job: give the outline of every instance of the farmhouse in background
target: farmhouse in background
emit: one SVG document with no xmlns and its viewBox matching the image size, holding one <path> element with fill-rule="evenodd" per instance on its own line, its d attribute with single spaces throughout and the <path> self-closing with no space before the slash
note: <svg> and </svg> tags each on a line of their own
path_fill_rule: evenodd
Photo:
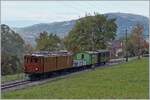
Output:
<svg viewBox="0 0 150 100">
<path fill-rule="evenodd" d="M 111 58 L 117 58 L 121 56 L 123 56 L 123 44 L 121 40 L 116 40 L 112 41 L 112 42 L 110 46 L 111 52 Z"/>
</svg>

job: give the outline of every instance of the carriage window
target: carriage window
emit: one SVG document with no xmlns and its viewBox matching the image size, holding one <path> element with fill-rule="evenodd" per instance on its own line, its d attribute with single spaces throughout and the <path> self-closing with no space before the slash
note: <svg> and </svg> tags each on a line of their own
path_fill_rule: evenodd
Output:
<svg viewBox="0 0 150 100">
<path fill-rule="evenodd" d="M 105 56 L 106 55 L 105 51 L 103 55 Z"/>
<path fill-rule="evenodd" d="M 104 57 L 105 56 L 104 53 L 101 53 L 101 56 Z"/>
<path fill-rule="evenodd" d="M 108 56 L 108 52 L 106 52 L 106 56 Z"/>
<path fill-rule="evenodd" d="M 84 59 L 84 54 L 82 54 L 81 58 Z"/>
<path fill-rule="evenodd" d="M 105 53 L 103 53 L 103 57 L 105 57 Z"/>
</svg>

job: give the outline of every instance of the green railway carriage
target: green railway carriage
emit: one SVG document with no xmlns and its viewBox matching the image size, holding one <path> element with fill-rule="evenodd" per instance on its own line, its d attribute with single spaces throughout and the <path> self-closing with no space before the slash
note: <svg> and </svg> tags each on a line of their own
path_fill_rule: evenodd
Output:
<svg viewBox="0 0 150 100">
<path fill-rule="evenodd" d="M 75 63 L 78 63 L 78 64 L 76 64 L 77 66 L 81 66 L 81 65 L 92 65 L 92 64 L 95 64 L 98 63 L 98 55 L 97 56 L 98 52 L 95 52 L 95 51 L 84 51 L 84 52 L 79 52 L 79 53 L 77 53 L 74 55 L 74 61 Z M 79 64 L 80 63 L 80 64 Z"/>
</svg>

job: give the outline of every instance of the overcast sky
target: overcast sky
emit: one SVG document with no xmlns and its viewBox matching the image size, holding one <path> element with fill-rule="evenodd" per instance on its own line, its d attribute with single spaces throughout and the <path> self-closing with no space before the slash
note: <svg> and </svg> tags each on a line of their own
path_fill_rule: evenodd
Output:
<svg viewBox="0 0 150 100">
<path fill-rule="evenodd" d="M 86 16 L 85 15 L 85 13 L 89 13 L 94 14 L 92 13 L 97 12 L 101 14 L 107 13 L 114 12 L 128 13 L 137 14 L 149 17 L 149 1 L 1 1 L 1 17 L 2 23 L 4 23 L 10 26 L 15 27 L 22 27 L 38 23 L 48 23 L 58 21 L 64 21 L 68 20 L 77 19 L 80 17 Z"/>
</svg>

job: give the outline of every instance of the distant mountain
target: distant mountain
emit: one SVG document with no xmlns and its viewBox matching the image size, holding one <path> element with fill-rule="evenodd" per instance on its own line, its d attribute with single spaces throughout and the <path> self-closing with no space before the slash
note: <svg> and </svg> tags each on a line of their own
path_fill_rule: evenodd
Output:
<svg viewBox="0 0 150 100">
<path fill-rule="evenodd" d="M 50 33 L 54 33 L 58 35 L 58 36 L 62 38 L 67 35 L 70 30 L 74 27 L 76 21 L 74 20 L 72 20 L 70 21 L 57 22 L 51 23 L 43 23 L 37 24 L 30 26 L 22 28 L 12 28 L 18 33 L 19 33 L 26 42 L 29 43 L 35 44 L 35 38 L 39 36 L 40 32 L 46 31 Z"/>
<path fill-rule="evenodd" d="M 36 24 L 31 26 L 20 28 L 12 28 L 18 33 L 19 33 L 26 42 L 35 45 L 35 38 L 40 35 L 38 34 L 43 31 L 46 31 L 50 33 L 54 33 L 61 37 L 62 38 L 67 35 L 69 31 L 73 28 L 76 22 L 76 20 L 72 20 L 70 21 L 57 22 L 51 23 L 46 23 Z M 106 13 L 108 14 L 104 14 L 110 18 L 116 18 L 116 22 L 118 27 L 117 33 L 117 37 L 121 37 L 124 36 L 126 27 L 128 30 L 128 32 L 130 32 L 132 27 L 136 25 L 138 23 L 142 24 L 144 27 L 144 34 L 148 34 L 149 30 L 149 19 L 146 17 L 139 15 L 124 13 Z"/>
<path fill-rule="evenodd" d="M 117 36 L 120 37 L 124 36 L 125 32 L 126 27 L 128 31 L 128 33 L 130 33 L 132 28 L 137 24 L 139 23 L 144 26 L 144 34 L 148 34 L 149 32 L 149 19 L 147 17 L 139 15 L 124 13 L 107 13 L 109 14 L 104 14 L 108 16 L 108 18 L 116 18 L 117 19 L 116 22 L 118 27 L 117 32 Z"/>
</svg>

